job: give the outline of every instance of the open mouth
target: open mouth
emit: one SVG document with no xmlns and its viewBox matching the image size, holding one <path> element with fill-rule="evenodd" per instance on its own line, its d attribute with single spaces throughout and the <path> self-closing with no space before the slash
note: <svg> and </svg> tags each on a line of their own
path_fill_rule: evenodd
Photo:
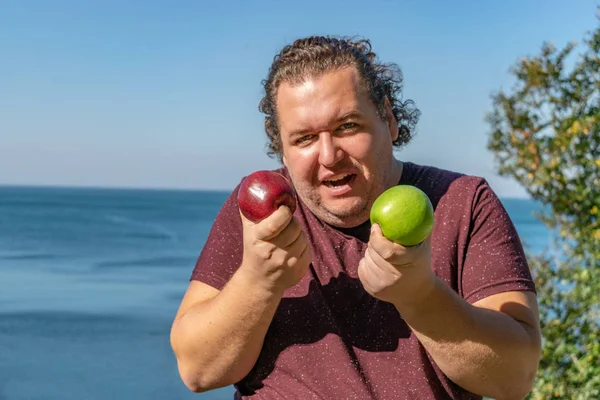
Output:
<svg viewBox="0 0 600 400">
<path fill-rule="evenodd" d="M 343 186 L 348 184 L 353 181 L 354 177 L 355 179 L 355 174 L 346 174 L 346 175 L 339 177 L 335 177 L 334 179 L 324 180 L 323 183 L 326 186 L 330 188 L 335 188 Z"/>
</svg>

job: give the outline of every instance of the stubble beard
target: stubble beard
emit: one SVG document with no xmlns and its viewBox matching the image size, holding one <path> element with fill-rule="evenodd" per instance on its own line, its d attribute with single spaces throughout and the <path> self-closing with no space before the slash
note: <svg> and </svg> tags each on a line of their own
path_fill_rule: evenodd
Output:
<svg viewBox="0 0 600 400">
<path fill-rule="evenodd" d="M 380 173 L 383 175 L 381 180 L 376 179 L 375 176 L 371 176 L 371 183 L 362 194 L 359 194 L 357 200 L 352 206 L 345 210 L 331 210 L 323 205 L 320 198 L 312 199 L 315 206 L 315 210 L 319 210 L 316 214 L 318 218 L 333 226 L 343 228 L 350 228 L 358 226 L 362 224 L 370 219 L 370 210 L 377 197 L 383 193 L 388 187 L 396 185 L 398 181 L 389 181 L 392 179 L 392 171 L 397 160 L 392 155 L 389 160 L 382 162 L 382 166 L 386 166 L 379 169 Z M 400 162 L 400 172 L 402 169 Z"/>
<path fill-rule="evenodd" d="M 377 179 L 374 175 L 370 176 L 370 184 L 363 193 L 358 193 L 355 202 L 344 208 L 341 207 L 333 209 L 324 204 L 318 192 L 320 187 L 308 185 L 296 189 L 297 193 L 316 217 L 325 223 L 338 228 L 350 228 L 358 226 L 370 219 L 370 209 L 376 198 L 379 195 L 390 185 L 397 184 L 393 182 L 387 182 L 390 180 L 395 159 L 393 155 L 388 159 L 382 160 L 381 166 L 378 170 L 381 175 L 381 179 Z"/>
<path fill-rule="evenodd" d="M 322 200 L 319 195 L 314 192 L 308 195 L 306 204 L 320 220 L 332 226 L 342 228 L 351 228 L 359 225 L 365 222 L 369 219 L 370 211 L 370 206 L 374 199 L 372 199 L 373 188 L 369 188 L 367 192 L 357 196 L 353 202 L 347 206 L 343 207 L 335 208 L 328 207 Z"/>
</svg>

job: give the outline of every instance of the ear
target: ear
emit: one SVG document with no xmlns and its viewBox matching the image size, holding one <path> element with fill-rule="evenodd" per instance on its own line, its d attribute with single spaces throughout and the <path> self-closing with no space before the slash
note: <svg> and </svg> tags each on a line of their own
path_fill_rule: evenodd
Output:
<svg viewBox="0 0 600 400">
<path fill-rule="evenodd" d="M 388 128 L 389 128 L 392 141 L 395 141 L 398 137 L 399 132 L 398 131 L 398 122 L 395 116 L 394 116 L 392 107 L 388 97 L 386 95 L 385 102 L 386 120 L 388 124 Z"/>
<path fill-rule="evenodd" d="M 284 166 L 288 169 L 289 169 L 288 167 L 287 160 L 285 156 L 286 155 L 282 155 L 281 159 Z"/>
</svg>

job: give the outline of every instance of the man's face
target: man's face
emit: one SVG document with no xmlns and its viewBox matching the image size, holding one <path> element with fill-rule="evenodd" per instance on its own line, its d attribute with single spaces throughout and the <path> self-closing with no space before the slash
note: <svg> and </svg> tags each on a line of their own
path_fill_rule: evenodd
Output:
<svg viewBox="0 0 600 400">
<path fill-rule="evenodd" d="M 384 121 L 378 116 L 377 111 L 368 94 L 359 90 L 359 77 L 354 68 L 345 68 L 311 78 L 295 85 L 283 81 L 278 88 L 276 105 L 279 119 L 284 164 L 287 168 L 299 196 L 312 211 L 326 223 L 340 227 L 353 227 L 365 222 L 369 217 L 370 209 L 377 196 L 390 186 L 397 184 L 400 174 L 401 165 L 393 156 L 392 142 L 398 135 L 397 124 L 390 107 Z"/>
</svg>

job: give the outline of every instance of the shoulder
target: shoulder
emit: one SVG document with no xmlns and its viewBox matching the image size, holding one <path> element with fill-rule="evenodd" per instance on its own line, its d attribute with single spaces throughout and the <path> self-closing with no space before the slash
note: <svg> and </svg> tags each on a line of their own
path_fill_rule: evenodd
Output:
<svg viewBox="0 0 600 400">
<path fill-rule="evenodd" d="M 484 190 L 491 190 L 487 181 L 484 177 L 450 170 L 428 165 L 422 165 L 409 162 L 405 162 L 405 166 L 406 176 L 403 172 L 403 177 L 401 183 L 411 184 L 423 190 L 430 198 L 435 208 L 441 203 L 452 203 L 455 209 L 457 204 L 465 205 L 476 201 L 479 191 Z"/>
</svg>

